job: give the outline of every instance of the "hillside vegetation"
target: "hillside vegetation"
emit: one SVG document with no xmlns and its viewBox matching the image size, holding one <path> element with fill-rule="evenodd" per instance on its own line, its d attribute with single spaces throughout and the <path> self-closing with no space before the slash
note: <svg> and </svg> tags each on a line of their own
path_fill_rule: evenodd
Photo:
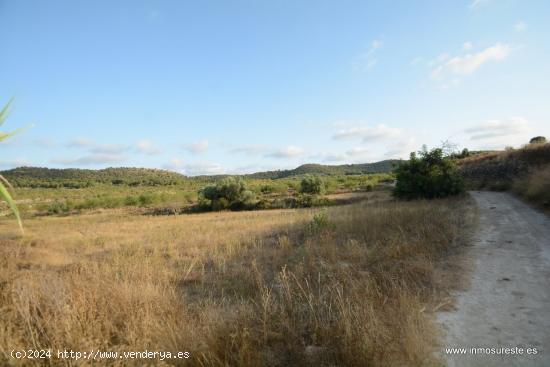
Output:
<svg viewBox="0 0 550 367">
<path fill-rule="evenodd" d="M 531 143 L 519 149 L 508 149 L 503 151 L 480 154 L 460 160 L 460 171 L 468 187 L 472 189 L 507 190 L 514 192 L 537 204 L 550 208 L 550 143 Z"/>
<path fill-rule="evenodd" d="M 138 186 L 152 186 L 175 185 L 191 182 L 209 182 L 224 178 L 229 175 L 218 175 L 189 177 L 170 171 L 157 169 L 117 167 L 97 170 L 83 169 L 54 169 L 38 167 L 22 167 L 0 172 L 5 177 L 16 187 L 47 188 L 58 188 L 62 187 L 73 188 L 82 188 L 100 184 Z M 383 173 L 391 173 L 400 160 L 386 160 L 373 163 L 341 165 L 306 164 L 291 170 L 286 170 L 259 172 L 251 174 L 240 175 L 244 178 L 255 179 L 278 179 L 310 174 L 315 175 L 353 175 Z"/>
<path fill-rule="evenodd" d="M 99 170 L 73 169 L 54 169 L 25 167 L 4 171 L 4 175 L 15 187 L 14 193 L 24 217 L 34 214 L 45 215 L 74 214 L 83 210 L 103 208 L 136 207 L 158 207 L 156 213 L 175 213 L 195 209 L 262 209 L 308 207 L 330 204 L 334 201 L 301 193 L 301 181 L 310 175 L 303 172 L 319 172 L 313 176 L 322 179 L 323 193 L 328 195 L 355 192 L 366 192 L 373 189 L 379 182 L 392 181 L 393 177 L 390 173 L 364 174 L 335 174 L 331 166 L 322 166 L 312 165 L 314 169 L 303 166 L 291 171 L 278 171 L 279 178 L 261 178 L 264 174 L 233 176 L 224 175 L 187 177 L 178 173 L 162 170 L 135 168 L 110 168 Z M 206 197 L 204 189 L 221 184 L 233 177 L 241 181 L 249 199 L 225 205 L 223 197 Z M 4 208 L 6 206 L 0 202 L 0 214 Z"/>
<path fill-rule="evenodd" d="M 401 161 L 402 160 L 386 160 L 373 163 L 357 164 L 335 165 L 305 164 L 291 170 L 284 170 L 260 172 L 251 174 L 244 176 L 252 178 L 259 178 L 276 179 L 309 174 L 310 175 L 355 175 L 364 174 L 387 173 L 392 172 Z"/>
</svg>

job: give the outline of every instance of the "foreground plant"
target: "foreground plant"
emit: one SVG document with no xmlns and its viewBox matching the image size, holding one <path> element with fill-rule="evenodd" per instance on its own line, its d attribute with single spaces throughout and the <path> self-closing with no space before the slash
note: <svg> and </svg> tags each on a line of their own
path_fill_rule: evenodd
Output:
<svg viewBox="0 0 550 367">
<path fill-rule="evenodd" d="M 21 231 L 23 232 L 23 228 L 21 218 L 17 207 L 7 187 L 12 188 L 9 182 L 0 174 L 0 197 L 7 202 L 8 205 L 16 217 Z M 9 111 L 13 99 L 12 98 L 0 112 L 0 126 L 4 123 Z M 19 129 L 9 132 L 0 132 L 0 142 L 1 142 L 23 130 L 24 129 Z"/>
</svg>

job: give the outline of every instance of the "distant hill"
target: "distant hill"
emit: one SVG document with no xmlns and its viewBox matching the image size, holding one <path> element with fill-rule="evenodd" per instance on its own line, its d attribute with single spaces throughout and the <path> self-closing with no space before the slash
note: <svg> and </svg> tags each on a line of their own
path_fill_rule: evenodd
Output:
<svg viewBox="0 0 550 367">
<path fill-rule="evenodd" d="M 154 186 L 173 185 L 184 182 L 186 177 L 178 173 L 164 170 L 140 168 L 109 168 L 97 170 L 68 168 L 70 169 L 55 169 L 36 167 L 22 167 L 0 172 L 13 186 L 23 187 L 50 188 L 64 187 L 71 188 L 80 188 L 92 186 L 97 183 L 102 184 L 122 185 L 135 186 Z"/>
<path fill-rule="evenodd" d="M 191 181 L 203 181 L 216 180 L 227 175 L 189 177 L 170 171 L 157 169 L 117 167 L 97 170 L 85 169 L 55 169 L 36 167 L 21 167 L 0 172 L 15 187 L 54 188 L 64 187 L 69 188 L 81 188 L 90 187 L 96 184 L 102 184 L 136 186 L 157 186 L 176 185 Z M 346 175 L 391 172 L 399 160 L 385 160 L 379 162 L 362 164 L 338 165 L 305 164 L 291 170 L 267 171 L 244 175 L 241 177 L 260 179 L 277 179 L 308 174 L 325 175 Z"/>
<path fill-rule="evenodd" d="M 307 174 L 326 175 L 347 175 L 391 172 L 400 161 L 401 160 L 383 160 L 383 161 L 372 163 L 357 164 L 337 165 L 305 164 L 290 170 L 282 170 L 261 172 L 245 175 L 247 177 L 253 178 L 276 179 Z"/>
</svg>

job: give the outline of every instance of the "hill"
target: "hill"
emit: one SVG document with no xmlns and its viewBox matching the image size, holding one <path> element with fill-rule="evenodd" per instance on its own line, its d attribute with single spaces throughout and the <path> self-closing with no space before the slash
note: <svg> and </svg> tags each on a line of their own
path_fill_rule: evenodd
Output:
<svg viewBox="0 0 550 367">
<path fill-rule="evenodd" d="M 245 175 L 245 177 L 264 179 L 272 179 L 283 178 L 308 174 L 321 175 L 347 175 L 362 174 L 385 173 L 391 172 L 400 161 L 401 160 L 383 160 L 383 161 L 372 163 L 357 164 L 335 165 L 305 164 L 291 170 L 282 170 L 261 172 Z"/>
<path fill-rule="evenodd" d="M 173 185 L 181 183 L 187 178 L 183 175 L 177 173 L 164 170 L 140 168 L 109 168 L 97 170 L 68 168 L 70 169 L 54 169 L 38 167 L 22 167 L 0 172 L 13 186 L 20 187 L 47 188 L 56 188 L 60 187 L 75 188 L 89 187 L 95 184 L 127 185 L 130 186 L 158 186 Z"/>
<path fill-rule="evenodd" d="M 20 187 L 43 188 L 79 188 L 90 187 L 97 184 L 139 186 L 159 186 L 176 185 L 191 181 L 209 181 L 228 176 L 226 175 L 189 177 L 171 171 L 156 169 L 120 167 L 96 170 L 71 168 L 67 169 L 54 169 L 38 167 L 21 167 L 0 172 L 13 186 Z M 381 162 L 360 164 L 342 165 L 305 164 L 291 170 L 267 171 L 244 175 L 241 177 L 253 179 L 277 179 L 307 174 L 326 175 L 346 175 L 391 172 L 398 160 L 386 160 Z"/>
<path fill-rule="evenodd" d="M 470 189 L 482 189 L 511 191 L 526 198 L 534 203 L 550 208 L 550 144 L 530 144 L 518 149 L 510 149 L 503 151 L 493 151 L 475 155 L 459 160 L 460 171 Z"/>
</svg>

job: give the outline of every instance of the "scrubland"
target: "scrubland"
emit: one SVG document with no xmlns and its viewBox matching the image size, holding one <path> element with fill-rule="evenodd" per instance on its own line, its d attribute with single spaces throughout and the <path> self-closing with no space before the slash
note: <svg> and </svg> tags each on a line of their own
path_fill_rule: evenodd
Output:
<svg viewBox="0 0 550 367">
<path fill-rule="evenodd" d="M 530 144 L 518 149 L 510 149 L 503 151 L 485 153 L 466 158 L 460 161 L 462 174 L 471 189 L 508 190 L 547 210 L 550 209 L 550 144 L 544 144 Z"/>
<path fill-rule="evenodd" d="M 209 213 L 158 217 L 136 215 L 125 209 L 114 209 L 65 217 L 38 217 L 25 220 L 26 235 L 20 236 L 10 220 L 0 219 L 0 364 L 32 364 L 30 360 L 14 361 L 8 356 L 11 349 L 55 349 L 125 351 L 154 350 L 191 352 L 189 360 L 169 360 L 161 363 L 194 366 L 390 366 L 418 366 L 435 364 L 433 351 L 437 341 L 437 330 L 432 324 L 432 311 L 449 306 L 448 291 L 457 285 L 455 257 L 466 240 L 473 213 L 466 197 L 442 200 L 399 202 L 391 201 L 387 192 L 370 192 L 368 200 L 355 204 L 328 208 Z M 101 360 L 92 365 L 144 365 L 140 360 Z M 68 366 L 68 361 L 53 359 L 49 363 Z"/>
</svg>

